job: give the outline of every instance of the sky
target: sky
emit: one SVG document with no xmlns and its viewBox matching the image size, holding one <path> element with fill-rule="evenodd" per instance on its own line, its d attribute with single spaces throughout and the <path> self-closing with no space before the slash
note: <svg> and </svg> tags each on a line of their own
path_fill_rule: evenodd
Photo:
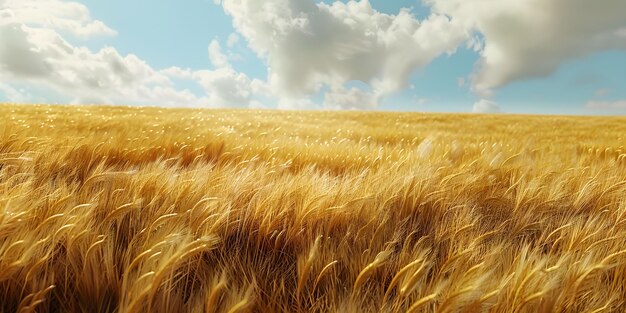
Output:
<svg viewBox="0 0 626 313">
<path fill-rule="evenodd" d="M 107 104 L 138 106 L 268 108 L 272 109 L 375 110 L 395 111 L 613 115 L 626 115 L 626 0 L 421 0 L 411 1 L 220 0 L 152 1 L 92 0 L 76 1 L 54 0 L 0 0 L 0 102 L 21 103 Z"/>
</svg>

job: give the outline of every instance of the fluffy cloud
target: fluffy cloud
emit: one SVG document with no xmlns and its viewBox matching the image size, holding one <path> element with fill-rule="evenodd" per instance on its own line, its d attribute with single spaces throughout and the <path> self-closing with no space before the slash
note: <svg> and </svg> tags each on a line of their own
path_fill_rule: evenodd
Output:
<svg viewBox="0 0 626 313">
<path fill-rule="evenodd" d="M 496 113 L 500 112 L 500 107 L 493 101 L 488 100 L 484 99 L 479 100 L 481 101 L 476 102 L 473 106 L 473 112 L 476 113 Z"/>
<path fill-rule="evenodd" d="M 324 95 L 325 103 L 331 107 L 363 107 L 372 108 L 371 101 L 377 102 L 390 93 L 406 88 L 408 77 L 414 70 L 427 64 L 443 53 L 451 53 L 461 44 L 480 53 L 480 59 L 468 82 L 473 91 L 488 100 L 493 90 L 514 81 L 550 75 L 566 60 L 583 57 L 603 50 L 626 48 L 626 2 L 622 0 L 577 1 L 563 0 L 422 0 L 432 9 L 431 15 L 420 22 L 406 9 L 395 15 L 384 14 L 374 10 L 367 0 L 342 2 L 338 1 L 328 4 L 307 0 L 296 1 L 284 0 L 255 1 L 251 0 L 222 0 L 221 4 L 233 20 L 234 27 L 247 41 L 251 49 L 267 62 L 269 73 L 268 82 L 273 92 L 280 98 L 294 98 L 310 95 L 327 86 L 329 91 Z M 346 87 L 346 82 L 358 80 L 370 85 L 371 91 Z M 498 106 L 487 100 L 481 100 L 475 106 L 481 110 L 494 110 Z M 464 79 L 458 85 L 466 85 Z"/>
<path fill-rule="evenodd" d="M 161 70 L 160 73 L 172 78 L 184 80 L 191 79 L 193 78 L 193 72 L 191 69 L 185 68 L 185 69 L 175 66 L 171 67 Z"/>
<path fill-rule="evenodd" d="M 267 84 L 234 70 L 229 61 L 230 57 L 224 54 L 218 41 L 214 40 L 208 45 L 208 57 L 215 69 L 194 71 L 175 67 L 157 71 L 134 54 L 123 56 L 114 47 L 106 47 L 96 52 L 84 47 L 72 45 L 62 36 L 61 32 L 84 39 L 88 37 L 115 34 L 113 30 L 101 22 L 91 18 L 89 10 L 83 5 L 75 2 L 52 0 L 0 0 L 0 37 L 2 41 L 0 48 L 0 80 L 18 82 L 23 85 L 51 89 L 72 103 L 184 106 L 260 106 L 257 99 L 271 96 Z M 15 102 L 25 102 L 32 98 L 28 94 L 5 83 L 0 85 L 0 91 L 6 99 Z M 186 89 L 177 88 L 176 81 L 185 80 L 203 87 L 204 95 L 198 95 Z M 236 36 L 231 36 L 230 43 L 236 45 Z"/>
<path fill-rule="evenodd" d="M 271 94 L 266 83 L 257 79 L 251 79 L 245 74 L 234 70 L 229 61 L 228 56 L 223 53 L 220 43 L 216 40 L 213 40 L 208 47 L 209 59 L 215 69 L 211 70 L 201 70 L 193 71 L 189 69 L 182 69 L 178 67 L 172 67 L 161 71 L 161 73 L 172 78 L 186 80 L 196 82 L 203 88 L 207 95 L 207 102 L 213 106 L 226 107 L 259 107 L 258 98 L 261 97 L 270 98 Z"/>
<path fill-rule="evenodd" d="M 422 0 L 433 9 L 429 17 L 419 20 L 405 9 L 394 15 L 377 12 L 367 0 L 326 3 L 310 0 L 216 0 L 232 18 L 236 32 L 225 41 L 226 54 L 217 40 L 211 42 L 206 50 L 214 69 L 194 70 L 174 67 L 158 71 L 134 54 L 123 55 L 110 46 L 94 52 L 63 36 L 84 40 L 97 36 L 112 36 L 117 33 L 102 22 L 92 18 L 87 7 L 74 1 L 52 0 L 0 0 L 0 93 L 12 101 L 30 101 L 29 86 L 49 89 L 75 102 L 162 105 L 227 106 L 261 107 L 261 102 L 276 104 L 281 108 L 320 108 L 311 99 L 314 94 L 323 97 L 324 108 L 374 109 L 385 96 L 407 87 L 410 74 L 442 54 L 454 52 L 462 44 L 479 52 L 481 57 L 475 73 L 468 79 L 458 79 L 459 86 L 469 85 L 484 98 L 474 105 L 475 111 L 490 112 L 498 109 L 497 104 L 488 100 L 491 91 L 516 80 L 548 75 L 554 71 L 566 60 L 613 48 L 626 49 L 626 1 L 620 0 L 575 1 L 563 0 Z M 254 79 L 236 70 L 230 61 L 237 60 L 230 49 L 238 45 L 240 38 L 268 65 L 267 81 Z M 589 101 L 588 108 L 623 108 L 623 101 L 608 102 Z M 180 80 L 197 84 L 205 91 L 201 96 L 179 86 Z M 350 81 L 363 81 L 367 87 L 351 87 Z"/>
<path fill-rule="evenodd" d="M 224 54 L 222 52 L 221 46 L 217 40 L 212 40 L 209 45 L 208 50 L 209 59 L 212 64 L 217 68 L 225 68 L 231 66 L 229 62 L 228 57 Z"/>
<path fill-rule="evenodd" d="M 467 29 L 473 29 L 481 33 L 484 38 L 484 46 L 481 50 L 481 59 L 472 81 L 474 90 L 483 95 L 489 95 L 493 89 L 503 86 L 513 81 L 536 77 L 547 76 L 553 72 L 564 62 L 569 59 L 582 57 L 599 51 L 616 48 L 626 48 L 626 1 L 616 0 L 575 1 L 567 0 L 423 0 L 426 4 L 431 5 L 433 12 L 450 16 L 453 21 L 464 24 Z"/>
<path fill-rule="evenodd" d="M 155 70 L 144 61 L 132 54 L 122 56 L 115 48 L 107 47 L 95 52 L 85 47 L 71 45 L 59 32 L 85 39 L 93 36 L 114 35 L 115 31 L 99 21 L 91 19 L 89 11 L 84 5 L 78 3 L 54 0 L 0 0 L 0 37 L 2 41 L 0 48 L 0 80 L 7 82 L 18 82 L 22 85 L 50 89 L 74 103 L 136 104 L 143 105 L 206 105 L 207 98 L 197 96 L 187 90 L 178 90 L 168 76 Z M 18 102 L 28 101 L 27 94 L 4 84 L 1 89 L 7 99 Z"/>
<path fill-rule="evenodd" d="M 0 77 L 9 81 L 18 81 L 48 87 L 81 103 L 111 103 L 153 105 L 158 104 L 169 105 L 194 104 L 198 105 L 203 101 L 186 90 L 176 90 L 168 77 L 156 71 L 135 55 L 121 56 L 115 48 L 107 47 L 95 53 L 87 48 L 73 46 L 54 30 L 27 26 L 23 24 L 12 23 L 0 26 L 0 36 L 4 42 L 0 49 Z"/>
<path fill-rule="evenodd" d="M 209 96 L 209 103 L 215 106 L 228 107 L 247 107 L 253 104 L 256 96 L 265 93 L 265 83 L 259 80 L 252 80 L 246 75 L 236 71 L 229 67 L 224 67 L 213 70 L 202 70 L 193 72 L 191 77 L 199 82 Z"/>
<path fill-rule="evenodd" d="M 87 7 L 82 4 L 75 2 L 68 2 L 57 0 L 0 0 L 0 24 L 24 24 L 43 27 L 50 29 L 65 31 L 80 37 L 103 36 L 109 36 L 114 35 L 117 33 L 99 20 L 93 20 Z"/>
<path fill-rule="evenodd" d="M 312 0 L 293 1 L 289 0 L 258 1 L 254 0 L 223 0 L 222 4 L 226 13 L 232 17 L 234 27 L 248 41 L 249 47 L 268 63 L 269 83 L 273 92 L 280 98 L 300 98 L 317 92 L 325 85 L 331 89 L 324 99 L 342 107 L 357 105 L 352 101 L 365 101 L 360 106 L 372 106 L 371 101 L 375 101 L 388 94 L 406 87 L 409 76 L 415 69 L 425 65 L 441 54 L 452 51 L 469 37 L 464 25 L 438 13 L 422 21 L 417 20 L 408 10 L 402 10 L 396 15 L 383 14 L 373 9 L 368 1 L 342 3 L 338 1 L 331 4 L 317 3 Z M 353 80 L 365 82 L 373 88 L 372 93 L 353 88 L 347 89 L 344 84 Z"/>
<path fill-rule="evenodd" d="M 324 101 L 325 106 L 336 109 L 375 109 L 378 103 L 380 96 L 374 93 L 364 91 L 354 87 L 350 88 L 338 87 L 333 87 L 330 91 L 325 94 Z"/>
</svg>

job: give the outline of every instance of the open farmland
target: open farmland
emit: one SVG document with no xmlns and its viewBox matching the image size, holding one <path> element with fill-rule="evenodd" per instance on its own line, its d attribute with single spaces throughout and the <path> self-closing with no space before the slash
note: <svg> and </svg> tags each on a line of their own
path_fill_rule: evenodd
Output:
<svg viewBox="0 0 626 313">
<path fill-rule="evenodd" d="M 32 106 L 0 105 L 0 312 L 487 312 L 626 312 L 626 117 L 567 117 L 393 113 L 161 109 L 156 108 Z"/>
</svg>

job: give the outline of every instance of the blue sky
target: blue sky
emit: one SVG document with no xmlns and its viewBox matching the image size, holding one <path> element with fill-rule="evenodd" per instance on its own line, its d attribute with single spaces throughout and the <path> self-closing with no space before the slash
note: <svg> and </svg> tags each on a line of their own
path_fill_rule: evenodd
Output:
<svg viewBox="0 0 626 313">
<path fill-rule="evenodd" d="M 622 7 L 620 1 L 601 0 L 597 2 L 597 17 L 592 12 L 579 24 L 595 30 L 578 34 L 569 32 L 567 27 L 574 19 L 557 10 L 545 25 L 521 17 L 515 22 L 545 29 L 551 37 L 522 30 L 505 34 L 519 41 L 503 40 L 499 31 L 509 25 L 491 25 L 479 10 L 458 9 L 453 0 L 403 1 L 374 0 L 343 6 L 333 5 L 334 1 L 325 1 L 327 10 L 318 6 L 295 5 L 289 0 L 265 1 L 276 5 L 266 11 L 253 12 L 254 0 L 247 8 L 229 0 L 217 5 L 213 0 L 161 1 L 84 0 L 78 1 L 45 0 L 37 6 L 57 8 L 49 12 L 68 12 L 48 18 L 63 21 L 67 17 L 83 21 L 77 25 L 59 27 L 61 22 L 47 25 L 34 19 L 47 12 L 32 12 L 24 3 L 33 0 L 2 0 L 0 4 L 0 12 L 10 12 L 13 19 L 0 25 L 5 28 L 0 38 L 16 50 L 0 51 L 0 102 L 98 103 L 158 105 L 161 98 L 164 105 L 178 106 L 349 109 L 442 112 L 492 112 L 546 114 L 626 114 L 626 43 L 626 14 L 616 15 L 613 23 L 602 23 L 603 10 L 614 11 Z M 400 31 L 415 32 L 432 21 L 437 23 L 430 33 L 414 36 L 415 43 L 403 45 L 390 27 L 380 25 L 379 34 L 367 47 L 373 51 L 335 58 L 338 41 L 326 31 L 317 33 L 316 18 L 336 18 L 333 25 L 343 27 L 350 15 L 369 14 L 366 18 L 337 31 L 346 32 L 343 41 L 379 25 L 367 23 L 368 19 L 401 21 Z M 308 16 L 307 25 L 312 27 L 303 38 L 293 36 L 273 37 L 279 24 L 267 21 L 285 18 L 277 8 L 286 8 L 296 16 Z M 24 62 L 18 58 L 21 39 L 27 40 L 33 50 L 43 51 L 27 62 L 51 64 L 59 74 L 26 75 L 10 63 Z M 55 50 L 55 40 L 34 42 L 35 35 L 46 30 L 53 31 L 74 50 L 59 60 L 43 52 Z M 125 81 L 106 71 L 114 58 L 132 76 Z M 311 39 L 320 44 L 320 61 L 315 50 L 301 48 L 303 41 Z M 92 74 L 98 83 L 85 86 L 80 77 Z M 227 60 L 217 66 L 207 49 L 212 44 L 214 49 L 213 56 Z M 491 12 L 507 11 L 494 0 Z M 365 63 L 344 62 L 351 57 L 365 58 Z M 267 15 L 272 18 L 254 20 L 247 14 Z M 396 55 L 406 55 L 409 61 L 398 64 Z M 269 39 L 255 29 L 270 28 Z M 401 10 L 409 13 L 410 18 L 399 19 Z M 607 34 L 615 34 L 615 38 L 596 40 Z M 79 57 L 82 48 L 89 52 L 88 57 Z M 511 55 L 511 60 L 501 60 L 500 55 Z M 302 65 L 302 82 L 297 80 Z M 343 68 L 335 74 L 334 67 Z M 559 4 L 560 0 L 546 0 Z"/>
</svg>

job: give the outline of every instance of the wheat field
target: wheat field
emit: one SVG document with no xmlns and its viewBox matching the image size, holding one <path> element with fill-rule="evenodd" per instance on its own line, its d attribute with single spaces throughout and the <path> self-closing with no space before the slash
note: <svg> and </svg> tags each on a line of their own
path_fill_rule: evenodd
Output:
<svg viewBox="0 0 626 313">
<path fill-rule="evenodd" d="M 626 306 L 626 118 L 395 113 L 217 110 L 0 104 L 0 312 L 625 312 Z"/>
</svg>

